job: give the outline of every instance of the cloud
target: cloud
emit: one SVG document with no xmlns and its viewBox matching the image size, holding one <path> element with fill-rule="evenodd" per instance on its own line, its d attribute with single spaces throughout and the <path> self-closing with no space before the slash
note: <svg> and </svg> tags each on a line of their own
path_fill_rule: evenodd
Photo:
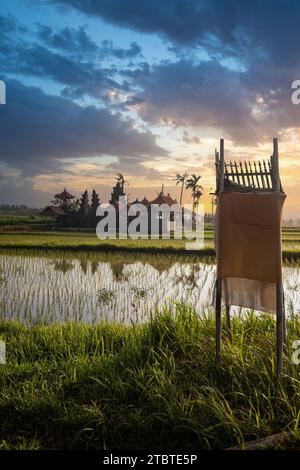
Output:
<svg viewBox="0 0 300 470">
<path fill-rule="evenodd" d="M 140 78 L 139 83 L 142 91 L 138 92 L 127 100 L 127 105 L 135 109 L 144 120 L 152 124 L 168 124 L 174 126 L 190 126 L 201 128 L 215 128 L 221 130 L 233 139 L 241 143 L 247 143 L 251 140 L 255 141 L 261 132 L 252 113 L 253 95 L 241 82 L 240 73 L 229 70 L 215 61 L 207 61 L 196 64 L 191 61 L 181 60 L 175 63 L 163 63 L 153 67 L 151 73 Z"/>
<path fill-rule="evenodd" d="M 22 204 L 27 205 L 30 207 L 36 207 L 40 208 L 49 203 L 53 196 L 52 194 L 48 192 L 40 191 L 34 188 L 33 184 L 33 180 L 30 178 L 25 178 L 19 179 L 15 177 L 11 178 L 4 176 L 0 175 L 0 204 L 14 204 L 18 205 Z"/>
<path fill-rule="evenodd" d="M 4 72 L 12 74 L 23 74 L 56 81 L 64 86 L 61 93 L 64 97 L 75 99 L 91 96 L 106 103 L 113 97 L 118 96 L 116 105 L 122 113 L 126 107 L 120 105 L 120 93 L 127 93 L 126 105 L 137 112 L 149 124 L 169 124 L 177 126 L 191 126 L 203 129 L 213 129 L 240 144 L 249 144 L 268 139 L 275 133 L 299 121 L 296 109 L 290 109 L 290 83 L 299 76 L 300 66 L 298 56 L 289 51 L 295 58 L 295 64 L 286 58 L 286 54 L 278 54 L 282 47 L 277 50 L 278 34 L 274 36 L 271 23 L 278 21 L 280 9 L 274 8 L 274 18 L 267 20 L 264 27 L 271 29 L 268 35 L 262 27 L 261 16 L 257 19 L 254 13 L 259 11 L 266 20 L 265 4 L 240 8 L 239 3 L 232 0 L 228 3 L 229 14 L 219 3 L 187 0 L 196 17 L 201 13 L 200 27 L 190 23 L 190 10 L 186 10 L 185 2 L 172 1 L 172 6 L 167 0 L 156 13 L 157 19 L 154 23 L 167 37 L 175 39 L 170 32 L 184 24 L 195 39 L 176 36 L 176 41 L 195 49 L 201 44 L 214 59 L 199 62 L 192 54 L 174 62 L 162 62 L 151 67 L 145 60 L 134 69 L 114 65 L 105 68 L 96 64 L 95 58 L 134 59 L 141 54 L 141 47 L 133 41 L 128 49 L 115 46 L 112 41 L 107 40 L 97 44 L 86 32 L 84 27 L 55 30 L 46 25 L 39 25 L 37 36 L 47 47 L 38 43 L 28 44 L 21 41 L 11 44 L 7 43 L 2 58 Z M 129 0 L 131 16 L 125 8 L 121 9 L 123 21 L 137 21 L 140 28 L 150 28 L 158 3 L 145 1 L 145 11 L 134 0 Z M 102 16 L 114 22 L 120 13 L 114 10 L 113 5 L 119 4 L 118 0 L 112 3 L 67 2 L 72 5 L 90 14 Z M 13 33 L 22 26 L 10 17 L 3 21 L 3 34 Z M 243 71 L 233 69 L 221 62 L 226 57 L 232 57 L 244 63 L 245 67 Z M 256 19 L 258 31 L 263 40 L 259 44 L 254 29 Z M 294 33 L 289 31 L 286 36 L 291 43 Z M 292 20 L 291 29 L 295 26 Z"/>
<path fill-rule="evenodd" d="M 175 62 L 163 62 L 150 68 L 148 73 L 139 73 L 135 71 L 138 77 L 139 90 L 129 95 L 124 105 L 137 112 L 142 119 L 151 125 L 169 125 L 173 127 L 188 126 L 198 129 L 204 134 L 211 130 L 216 135 L 222 135 L 241 145 L 255 145 L 260 142 L 269 141 L 275 135 L 287 128 L 300 126 L 300 113 L 299 108 L 291 103 L 291 87 L 292 77 L 296 76 L 296 70 L 288 70 L 284 67 L 279 68 L 280 73 L 274 78 L 271 76 L 276 74 L 276 68 L 265 69 L 262 63 L 254 70 L 241 72 L 229 69 L 215 60 L 196 62 L 191 59 L 182 59 Z M 185 143 L 192 143 L 186 133 L 183 139 Z"/>
<path fill-rule="evenodd" d="M 101 97 L 109 90 L 122 89 L 121 85 L 111 78 L 111 71 L 102 69 L 96 66 L 90 61 L 81 61 L 60 54 L 37 44 L 26 46 L 11 46 L 10 50 L 5 55 L 0 54 L 2 63 L 2 71 L 6 73 L 33 76 L 41 78 L 50 79 L 68 87 L 70 95 L 72 90 L 73 94 L 79 97 L 87 94 L 94 97 Z"/>
<path fill-rule="evenodd" d="M 94 2 L 87 0 L 49 0 L 50 3 L 72 7 L 90 16 L 98 17 L 116 25 L 148 33 L 155 33 L 163 36 L 171 41 L 182 45 L 195 46 L 203 45 L 213 51 L 225 54 L 234 55 L 247 52 L 255 54 L 259 51 L 281 61 L 290 61 L 292 56 L 297 57 L 298 25 L 300 6 L 298 0 L 281 0 L 274 2 L 274 0 L 254 0 L 246 3 L 239 0 L 229 0 L 225 2 L 218 0 L 166 0 L 162 2 L 158 0 L 121 0 Z M 294 52 L 289 51 L 293 46 Z"/>
<path fill-rule="evenodd" d="M 22 33 L 26 32 L 26 28 L 22 25 L 20 25 L 18 21 L 11 15 L 3 16 L 5 15 L 0 15 L 0 56 L 2 56 L 1 62 L 5 62 L 6 56 L 11 53 L 13 44 L 14 42 L 11 35 L 17 35 L 18 33 Z"/>
<path fill-rule="evenodd" d="M 200 138 L 197 136 L 192 136 L 187 132 L 189 131 L 183 131 L 183 134 L 182 141 L 187 144 L 200 144 L 201 142 Z"/>
<path fill-rule="evenodd" d="M 46 171 L 62 171 L 65 164 L 61 160 L 84 158 L 107 155 L 114 156 L 119 159 L 126 158 L 136 159 L 140 162 L 154 159 L 160 156 L 166 156 L 167 152 L 156 144 L 155 136 L 150 132 L 140 132 L 135 129 L 133 120 L 124 120 L 120 113 L 111 114 L 107 109 L 100 109 L 92 106 L 84 107 L 62 97 L 46 95 L 41 89 L 34 87 L 28 87 L 15 80 L 9 80 L 7 84 L 7 105 L 0 107 L 0 119 L 1 137 L 0 160 L 8 165 L 22 169 L 27 175 L 40 174 Z"/>
<path fill-rule="evenodd" d="M 39 24 L 37 36 L 40 39 L 49 46 L 55 48 L 78 54 L 78 53 L 85 54 L 95 53 L 98 49 L 97 45 L 88 35 L 83 27 L 79 27 L 78 29 L 66 27 L 62 29 L 57 31 L 53 31 L 51 27 L 44 25 Z"/>
<path fill-rule="evenodd" d="M 4 16 L 5 15 L 0 15 L 0 31 L 2 35 L 7 34 L 19 32 L 25 32 L 28 30 L 25 26 L 20 24 L 14 16 L 10 15 Z"/>
<path fill-rule="evenodd" d="M 209 18 L 209 9 L 206 5 L 215 3 L 204 0 L 166 0 L 162 2 L 158 0 L 125 0 L 115 0 L 112 2 L 93 2 L 89 0 L 50 0 L 50 2 L 58 5 L 71 6 L 88 15 L 101 18 L 116 25 L 144 32 L 161 34 L 173 40 L 184 42 L 191 42 L 205 34 L 208 27 L 212 24 L 213 18 Z"/>
<path fill-rule="evenodd" d="M 29 42 L 24 35 L 19 38 L 16 32 L 23 31 L 22 26 L 14 17 L 5 17 L 1 16 L 0 21 L 1 28 L 0 33 L 1 44 L 0 49 L 0 58 L 2 66 L 2 72 L 11 75 L 23 75 L 51 80 L 65 86 L 62 93 L 65 97 L 82 98 L 86 95 L 106 101 L 108 91 L 128 91 L 128 86 L 126 82 L 121 83 L 114 78 L 118 71 L 115 65 L 111 66 L 99 66 L 99 59 L 114 58 L 119 60 L 132 59 L 141 54 L 141 47 L 133 41 L 128 48 L 115 47 L 112 41 L 102 41 L 99 46 L 87 34 L 83 27 L 76 28 L 66 28 L 55 31 L 49 26 L 39 24 L 37 33 L 33 35 L 37 42 Z"/>
<path fill-rule="evenodd" d="M 109 40 L 105 40 L 98 44 L 87 34 L 84 27 L 74 28 L 65 27 L 65 28 L 55 31 L 50 27 L 46 25 L 38 24 L 38 28 L 37 37 L 48 47 L 66 51 L 77 56 L 84 56 L 91 55 L 98 59 L 103 58 L 114 57 L 118 59 L 131 59 L 141 55 L 141 47 L 134 41 L 132 41 L 128 49 L 114 46 L 113 41 Z"/>
<path fill-rule="evenodd" d="M 245 92 L 264 95 L 265 101 L 270 101 L 270 109 L 274 110 L 274 96 L 269 96 L 270 91 L 283 95 L 285 89 L 285 105 L 291 82 L 300 76 L 300 59 L 298 48 L 300 4 L 299 0 L 271 0 L 244 2 L 237 0 L 228 0 L 224 2 L 217 0 L 166 0 L 162 2 L 158 0 L 134 0 L 107 2 L 92 2 L 88 0 L 48 0 L 54 4 L 72 7 L 86 14 L 129 29 L 160 35 L 171 43 L 170 48 L 181 57 L 197 56 L 203 50 L 210 59 L 232 70 L 244 70 L 235 92 L 244 98 Z M 147 70 L 140 68 L 133 72 L 127 71 L 128 75 L 137 82 L 147 74 Z M 228 75 L 224 67 L 225 81 Z M 280 115 L 280 108 L 276 110 Z M 233 83 L 237 85 L 236 79 Z"/>
<path fill-rule="evenodd" d="M 114 46 L 112 41 L 106 40 L 102 41 L 100 49 L 99 47 L 99 52 L 102 56 L 107 57 L 111 56 L 116 58 L 119 59 L 131 59 L 135 58 L 140 55 L 141 55 L 141 48 L 135 41 L 131 42 L 130 47 L 127 49 L 122 48 Z"/>
<path fill-rule="evenodd" d="M 159 170 L 152 167 L 148 168 L 142 163 L 145 163 L 144 159 L 137 157 L 138 158 L 130 157 L 125 157 L 116 162 L 114 162 L 106 166 L 106 171 L 125 174 L 131 177 L 137 177 L 142 178 L 149 181 L 159 180 L 163 179 L 165 175 Z"/>
</svg>

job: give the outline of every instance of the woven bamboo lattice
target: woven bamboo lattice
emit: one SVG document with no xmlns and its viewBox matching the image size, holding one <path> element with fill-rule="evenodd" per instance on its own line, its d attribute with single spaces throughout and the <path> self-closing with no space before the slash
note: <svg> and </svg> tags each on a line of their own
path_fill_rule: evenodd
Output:
<svg viewBox="0 0 300 470">
<path fill-rule="evenodd" d="M 216 192 L 231 191 L 247 192 L 254 191 L 282 191 L 281 184 L 278 173 L 278 146 L 277 139 L 274 139 L 274 154 L 267 159 L 255 161 L 238 161 L 229 161 L 229 163 L 224 160 L 222 166 L 222 155 L 224 159 L 224 142 L 221 138 L 220 145 L 220 152 L 215 151 L 216 179 Z M 222 181 L 223 180 L 223 187 L 221 190 Z"/>
</svg>

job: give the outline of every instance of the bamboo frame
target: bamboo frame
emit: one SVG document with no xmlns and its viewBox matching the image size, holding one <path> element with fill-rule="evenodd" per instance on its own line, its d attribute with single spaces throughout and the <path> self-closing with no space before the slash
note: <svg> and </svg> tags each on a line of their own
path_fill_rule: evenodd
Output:
<svg viewBox="0 0 300 470">
<path fill-rule="evenodd" d="M 217 193 L 225 191 L 237 191 L 241 192 L 254 191 L 281 191 L 281 185 L 279 176 L 278 157 L 278 142 L 275 137 L 273 140 L 273 155 L 267 160 L 251 162 L 241 161 L 237 164 L 236 161 L 227 163 L 224 158 L 224 139 L 220 139 L 220 152 L 215 151 L 216 181 Z"/>
<path fill-rule="evenodd" d="M 247 192 L 260 191 L 282 191 L 279 173 L 278 141 L 276 137 L 273 140 L 273 153 L 269 160 L 255 163 L 247 162 L 231 163 L 226 163 L 224 156 L 224 139 L 220 139 L 220 152 L 215 151 L 216 181 L 216 194 L 231 191 Z M 277 283 L 276 288 L 276 377 L 280 378 L 283 366 L 283 355 L 286 345 L 286 320 L 284 302 L 284 295 L 282 283 Z M 216 284 L 215 312 L 216 316 L 216 353 L 217 361 L 221 361 L 221 333 L 222 311 L 222 279 L 217 277 Z M 230 305 L 226 305 L 226 313 L 227 335 L 228 339 L 232 342 L 232 336 L 230 322 Z"/>
</svg>

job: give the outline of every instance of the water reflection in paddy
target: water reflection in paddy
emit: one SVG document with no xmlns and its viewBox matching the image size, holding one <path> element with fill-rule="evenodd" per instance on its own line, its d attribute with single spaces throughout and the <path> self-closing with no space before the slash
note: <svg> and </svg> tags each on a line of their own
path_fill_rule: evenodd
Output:
<svg viewBox="0 0 300 470">
<path fill-rule="evenodd" d="M 210 310 L 215 271 L 215 266 L 211 264 L 201 263 L 186 258 L 183 262 L 162 256 L 157 256 L 135 259 L 131 256 L 113 254 L 105 257 L 59 258 L 0 255 L 0 318 L 13 319 L 32 324 L 36 322 L 77 321 L 96 322 L 102 319 L 125 323 L 146 321 L 150 312 L 165 306 L 172 308 L 175 302 L 184 302 L 195 308 L 200 313 Z M 286 303 L 289 311 L 299 312 L 300 307 L 300 294 L 299 289 L 300 267 L 286 267 L 284 270 Z"/>
</svg>

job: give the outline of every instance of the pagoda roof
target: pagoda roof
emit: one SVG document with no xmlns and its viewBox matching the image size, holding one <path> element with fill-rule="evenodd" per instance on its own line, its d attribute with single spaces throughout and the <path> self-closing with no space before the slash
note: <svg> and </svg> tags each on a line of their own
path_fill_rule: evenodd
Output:
<svg viewBox="0 0 300 470">
<path fill-rule="evenodd" d="M 157 205 L 167 204 L 170 206 L 172 206 L 174 204 L 176 204 L 176 200 L 175 200 L 169 195 L 170 194 L 166 195 L 161 192 L 151 203 L 152 204 L 159 204 Z"/>
<path fill-rule="evenodd" d="M 141 201 L 142 204 L 149 204 L 150 202 L 146 197 L 145 195 L 144 197 Z"/>
<path fill-rule="evenodd" d="M 62 191 L 62 192 L 55 195 L 55 199 L 56 198 L 64 200 L 69 199 L 73 199 L 76 197 L 74 196 L 67 191 L 66 188 Z"/>
</svg>

